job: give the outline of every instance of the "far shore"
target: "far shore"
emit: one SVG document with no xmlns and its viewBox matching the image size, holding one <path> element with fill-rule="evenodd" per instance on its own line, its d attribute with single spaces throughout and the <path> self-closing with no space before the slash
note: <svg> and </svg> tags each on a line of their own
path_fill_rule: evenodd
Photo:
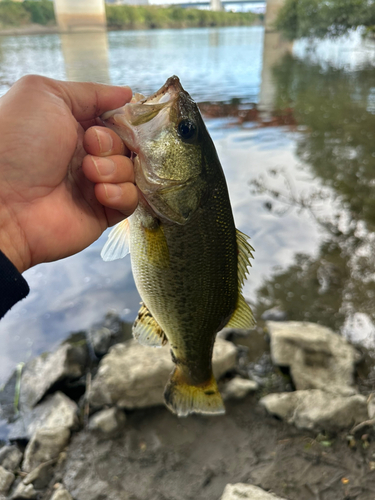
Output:
<svg viewBox="0 0 375 500">
<path fill-rule="evenodd" d="M 0 36 L 29 35 L 53 34 L 90 32 L 94 33 L 104 31 L 100 28 L 91 28 L 75 30 L 63 31 L 56 25 L 46 26 L 34 24 L 18 27 L 0 28 Z M 161 29 L 185 29 L 194 28 L 190 26 L 186 27 L 162 28 L 148 28 L 144 27 L 140 28 L 133 28 L 124 27 L 122 28 L 107 26 L 106 31 L 118 31 L 122 30 L 126 31 L 143 29 L 142 30 L 150 29 L 148 30 Z M 244 26 L 259 26 L 263 24 L 259 19 L 256 19 L 252 25 L 241 25 Z M 216 25 L 215 28 L 224 27 L 235 27 L 233 26 L 224 26 Z M 204 29 L 211 26 L 203 26 Z M 197 28 L 202 26 L 196 26 Z"/>
</svg>

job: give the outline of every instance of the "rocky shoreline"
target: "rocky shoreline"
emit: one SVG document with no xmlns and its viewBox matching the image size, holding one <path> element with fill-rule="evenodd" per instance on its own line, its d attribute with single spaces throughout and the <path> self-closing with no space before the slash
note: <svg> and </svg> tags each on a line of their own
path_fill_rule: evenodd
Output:
<svg viewBox="0 0 375 500">
<path fill-rule="evenodd" d="M 359 392 L 355 375 L 361 356 L 355 347 L 329 329 L 316 324 L 284 321 L 267 321 L 265 337 L 269 340 L 272 370 L 262 378 L 255 375 L 254 364 L 244 361 L 246 349 L 241 343 L 241 337 L 251 347 L 256 331 L 244 332 L 225 330 L 219 334 L 214 350 L 213 367 L 226 403 L 227 414 L 221 418 L 195 415 L 180 420 L 163 407 L 163 389 L 173 366 L 168 347 L 155 349 L 140 346 L 131 337 L 131 328 L 114 315 L 107 315 L 103 322 L 84 332 L 72 335 L 53 352 L 38 357 L 14 372 L 0 394 L 0 420 L 7 420 L 9 425 L 8 441 L 0 448 L 0 499 L 80 500 L 209 499 L 233 500 L 247 498 L 257 500 L 337 500 L 344 499 L 373 500 L 375 493 L 375 404 L 372 391 Z M 261 355 L 255 364 L 263 364 Z"/>
</svg>

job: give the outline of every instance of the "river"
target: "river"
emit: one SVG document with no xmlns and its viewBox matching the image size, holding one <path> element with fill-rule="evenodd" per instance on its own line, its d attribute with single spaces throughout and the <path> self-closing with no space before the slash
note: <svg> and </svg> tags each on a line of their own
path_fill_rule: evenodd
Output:
<svg viewBox="0 0 375 500">
<path fill-rule="evenodd" d="M 371 345 L 375 336 L 375 139 L 375 43 L 363 41 L 357 32 L 335 42 L 296 42 L 291 52 L 266 34 L 261 26 L 178 30 L 131 31 L 96 34 L 10 36 L 0 37 L 0 95 L 4 94 L 13 82 L 25 74 L 35 73 L 63 80 L 92 81 L 131 86 L 134 90 L 147 94 L 159 88 L 170 75 L 177 74 L 194 99 L 205 104 L 202 108 L 226 175 L 237 228 L 250 236 L 255 250 L 255 260 L 245 287 L 245 296 L 252 304 L 258 320 L 266 309 L 277 307 L 287 312 L 289 319 L 320 322 L 363 344 Z M 30 295 L 10 311 L 0 323 L 0 386 L 17 364 L 54 347 L 71 332 L 87 328 L 112 309 L 129 322 L 135 318 L 140 300 L 133 281 L 129 259 L 106 263 L 98 255 L 107 237 L 107 231 L 99 240 L 78 255 L 53 263 L 39 265 L 24 274 L 31 287 Z"/>
</svg>

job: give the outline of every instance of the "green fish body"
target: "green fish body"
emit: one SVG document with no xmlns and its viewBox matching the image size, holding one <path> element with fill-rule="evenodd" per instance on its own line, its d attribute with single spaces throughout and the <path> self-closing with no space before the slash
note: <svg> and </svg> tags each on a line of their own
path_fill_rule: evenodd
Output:
<svg viewBox="0 0 375 500">
<path fill-rule="evenodd" d="M 129 250 L 135 282 L 143 303 L 133 327 L 133 335 L 142 344 L 157 347 L 169 342 L 172 358 L 176 366 L 165 389 L 165 400 L 168 407 L 180 416 L 192 413 L 224 413 L 224 405 L 212 372 L 212 354 L 216 333 L 226 326 L 248 328 L 254 325 L 250 309 L 241 295 L 241 287 L 246 274 L 252 248 L 247 242 L 247 237 L 235 229 L 226 182 L 215 148 L 196 105 L 182 87 L 177 77 L 171 77 L 159 91 L 147 99 L 140 99 L 104 116 L 104 122 L 118 133 L 130 149 L 136 153 L 135 164 L 136 184 L 140 191 L 140 202 L 134 214 L 114 228 L 102 253 L 105 260 L 121 257 Z"/>
</svg>

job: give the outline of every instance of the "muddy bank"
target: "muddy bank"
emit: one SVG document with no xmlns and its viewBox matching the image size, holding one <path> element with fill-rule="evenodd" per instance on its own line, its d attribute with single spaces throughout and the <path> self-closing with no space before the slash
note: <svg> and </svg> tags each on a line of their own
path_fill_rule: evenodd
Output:
<svg viewBox="0 0 375 500">
<path fill-rule="evenodd" d="M 219 500 L 226 484 L 239 482 L 252 483 L 291 500 L 350 500 L 373 500 L 375 493 L 375 482 L 374 461 L 375 446 L 373 442 L 366 448 L 361 439 L 350 447 L 345 433 L 333 437 L 306 432 L 302 432 L 269 416 L 258 404 L 257 397 L 249 395 L 244 401 L 227 403 L 227 413 L 224 417 L 211 418 L 194 416 L 179 420 L 163 408 L 135 412 L 128 416 L 126 426 L 116 440 L 104 441 L 86 432 L 80 433 L 73 438 L 62 475 L 64 483 L 75 499 L 125 498 L 135 500 L 148 498 L 154 500 L 205 500 Z M 99 493 L 97 489 L 98 478 L 101 485 Z"/>
</svg>

